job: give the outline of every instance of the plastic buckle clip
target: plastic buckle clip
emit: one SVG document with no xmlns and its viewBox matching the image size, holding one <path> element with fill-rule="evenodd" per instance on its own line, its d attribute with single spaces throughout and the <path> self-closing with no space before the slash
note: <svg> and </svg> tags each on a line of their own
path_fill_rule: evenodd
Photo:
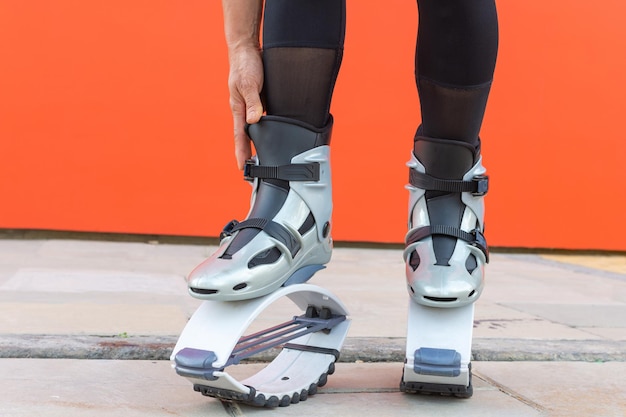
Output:
<svg viewBox="0 0 626 417">
<path fill-rule="evenodd" d="M 486 261 L 488 264 L 489 260 L 489 254 L 488 245 L 484 235 L 483 234 L 479 229 L 475 229 L 470 232 L 474 239 L 472 243 L 472 245 L 478 248 L 485 254 Z"/>
<path fill-rule="evenodd" d="M 243 173 L 244 175 L 244 180 L 249 182 L 253 182 L 254 181 L 254 177 L 252 174 L 252 167 L 253 167 L 257 165 L 255 160 L 253 159 L 249 159 L 245 161 Z"/>
<path fill-rule="evenodd" d="M 474 192 L 472 192 L 472 195 L 477 197 L 486 195 L 488 191 L 489 187 L 489 176 L 485 175 L 479 175 L 472 178 L 472 182 L 476 183 L 476 188 Z"/>
<path fill-rule="evenodd" d="M 228 224 L 225 225 L 219 236 L 220 241 L 221 241 L 227 237 L 231 236 L 233 228 L 238 224 L 239 224 L 239 221 L 235 220 L 231 220 Z"/>
</svg>

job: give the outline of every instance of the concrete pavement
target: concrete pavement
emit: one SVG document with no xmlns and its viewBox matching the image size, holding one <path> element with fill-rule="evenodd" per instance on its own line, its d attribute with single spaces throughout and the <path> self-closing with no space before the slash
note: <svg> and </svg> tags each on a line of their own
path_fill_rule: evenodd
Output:
<svg viewBox="0 0 626 417">
<path fill-rule="evenodd" d="M 318 394 L 305 402 L 272 412 L 281 415 L 361 415 L 365 412 L 383 416 L 409 415 L 520 416 L 553 415 L 599 416 L 626 416 L 626 270 L 626 257 L 549 257 L 532 254 L 495 253 L 488 268 L 487 287 L 477 306 L 474 334 L 474 398 L 466 400 L 400 394 L 398 387 L 403 356 L 407 301 L 404 285 L 401 252 L 396 249 L 337 248 L 329 267 L 315 275 L 312 282 L 333 291 L 349 308 L 353 323 L 336 372 Z M 187 295 L 184 276 L 215 248 L 208 245 L 37 238 L 0 238 L 0 416 L 171 415 L 252 415 L 269 411 L 218 402 L 193 392 L 190 384 L 172 371 L 167 360 L 176 338 L 199 303 Z M 253 327 L 261 328 L 294 315 L 288 302 L 274 306 Z M 237 372 L 249 372 L 259 364 L 239 365 Z"/>
</svg>

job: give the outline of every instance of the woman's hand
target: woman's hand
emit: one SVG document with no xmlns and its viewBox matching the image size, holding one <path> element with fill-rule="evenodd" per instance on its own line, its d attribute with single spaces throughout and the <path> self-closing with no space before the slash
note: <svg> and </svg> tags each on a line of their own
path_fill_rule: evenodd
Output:
<svg viewBox="0 0 626 417">
<path fill-rule="evenodd" d="M 263 67 L 260 48 L 245 46 L 230 51 L 230 68 L 228 85 L 230 93 L 230 106 L 233 118 L 235 154 L 239 169 L 243 169 L 246 160 L 251 158 L 251 146 L 250 139 L 245 131 L 245 123 L 252 124 L 258 122 L 264 112 L 260 97 L 263 81 Z"/>
</svg>

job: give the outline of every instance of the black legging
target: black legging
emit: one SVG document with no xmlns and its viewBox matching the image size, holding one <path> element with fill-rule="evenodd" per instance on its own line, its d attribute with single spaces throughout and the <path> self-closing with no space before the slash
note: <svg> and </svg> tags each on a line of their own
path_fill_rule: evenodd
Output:
<svg viewBox="0 0 626 417">
<path fill-rule="evenodd" d="M 343 50 L 345 27 L 345 0 L 266 0 L 263 28 L 263 56 L 265 73 L 264 92 L 267 114 L 286 116 L 306 122 L 318 127 L 322 127 L 327 123 L 334 85 L 340 68 Z"/>
<path fill-rule="evenodd" d="M 494 0 L 418 0 L 419 15 L 418 38 L 415 57 L 415 72 L 422 113 L 421 136 L 465 141 L 476 146 L 494 70 L 498 43 L 497 13 Z M 263 50 L 265 73 L 264 95 L 267 113 L 289 117 L 321 127 L 326 123 L 335 82 L 341 63 L 345 26 L 345 0 L 266 0 L 264 19 Z"/>
</svg>

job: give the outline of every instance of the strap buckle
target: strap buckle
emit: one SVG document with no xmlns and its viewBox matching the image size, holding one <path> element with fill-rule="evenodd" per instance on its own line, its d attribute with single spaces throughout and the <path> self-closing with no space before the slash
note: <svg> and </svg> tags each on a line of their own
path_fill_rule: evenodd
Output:
<svg viewBox="0 0 626 417">
<path fill-rule="evenodd" d="M 243 175 L 244 173 L 244 180 L 249 182 L 253 182 L 254 181 L 254 177 L 252 175 L 251 170 L 252 172 L 252 167 L 257 165 L 256 161 L 253 159 L 249 159 L 245 161 L 244 166 Z"/>
<path fill-rule="evenodd" d="M 472 195 L 477 197 L 486 195 L 488 191 L 489 187 L 489 175 L 478 175 L 473 177 L 471 181 L 475 184 L 475 191 L 472 192 Z"/>
<path fill-rule="evenodd" d="M 474 239 L 471 244 L 479 249 L 484 253 L 486 262 L 489 263 L 489 250 L 487 242 L 485 237 L 483 233 L 479 229 L 475 229 L 470 232 Z"/>
<path fill-rule="evenodd" d="M 221 241 L 227 237 L 231 236 L 233 232 L 233 230 L 239 223 L 240 222 L 236 220 L 232 220 L 227 224 L 225 225 L 219 236 L 220 241 Z"/>
</svg>

